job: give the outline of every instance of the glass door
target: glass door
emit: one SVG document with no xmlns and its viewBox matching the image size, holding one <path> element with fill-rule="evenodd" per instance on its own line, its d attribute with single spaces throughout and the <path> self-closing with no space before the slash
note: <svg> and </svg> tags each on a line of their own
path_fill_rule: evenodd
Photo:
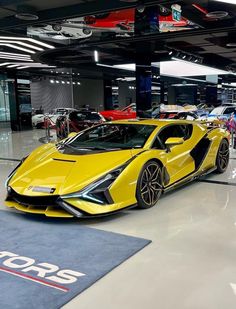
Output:
<svg viewBox="0 0 236 309">
<path fill-rule="evenodd" d="M 9 97 L 8 84 L 9 83 L 4 80 L 0 80 L 0 122 L 9 122 L 10 120 L 10 116 L 9 101 Z"/>
</svg>

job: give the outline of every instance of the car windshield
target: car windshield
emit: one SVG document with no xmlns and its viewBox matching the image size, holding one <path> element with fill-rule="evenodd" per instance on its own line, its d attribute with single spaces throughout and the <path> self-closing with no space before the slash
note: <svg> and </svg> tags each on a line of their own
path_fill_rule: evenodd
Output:
<svg viewBox="0 0 236 309">
<path fill-rule="evenodd" d="M 73 112 L 75 113 L 71 113 L 70 119 L 72 119 L 72 118 L 78 121 L 100 121 L 101 119 L 100 115 L 98 113 L 92 112 Z"/>
<path fill-rule="evenodd" d="M 150 135 L 156 127 L 152 125 L 126 124 L 103 124 L 82 132 L 75 137 L 64 144 L 65 148 L 67 146 L 75 150 L 85 149 L 98 150 L 121 149 L 142 148 L 146 142 Z"/>
<path fill-rule="evenodd" d="M 134 104 L 132 104 L 122 109 L 122 111 L 126 112 L 129 111 L 136 111 L 136 105 Z"/>
<path fill-rule="evenodd" d="M 210 113 L 210 115 L 221 115 L 223 113 L 224 107 L 217 107 L 213 109 Z"/>
</svg>

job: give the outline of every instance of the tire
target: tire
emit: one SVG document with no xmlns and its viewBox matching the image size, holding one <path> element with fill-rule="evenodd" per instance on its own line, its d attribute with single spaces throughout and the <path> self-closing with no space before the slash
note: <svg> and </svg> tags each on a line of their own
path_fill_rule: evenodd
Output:
<svg viewBox="0 0 236 309">
<path fill-rule="evenodd" d="M 145 209 L 153 207 L 156 204 L 160 197 L 162 193 L 163 188 L 162 183 L 162 169 L 160 165 L 156 161 L 152 160 L 151 160 L 144 164 L 144 165 L 140 173 L 137 184 L 136 193 L 136 198 L 138 203 L 137 207 L 140 208 Z"/>
<path fill-rule="evenodd" d="M 38 129 L 42 129 L 43 127 L 43 123 L 38 123 L 34 126 Z"/>
<path fill-rule="evenodd" d="M 53 26 L 52 24 L 52 29 L 57 32 L 61 31 L 62 30 L 62 26 L 59 24 L 54 24 Z"/>
<path fill-rule="evenodd" d="M 92 31 L 89 29 L 85 29 L 87 28 L 83 29 L 82 31 L 84 35 L 88 35 L 92 34 Z"/>
<path fill-rule="evenodd" d="M 223 139 L 220 144 L 217 155 L 216 160 L 216 172 L 219 173 L 224 173 L 226 170 L 228 166 L 229 160 L 229 144 L 227 140 Z"/>
</svg>

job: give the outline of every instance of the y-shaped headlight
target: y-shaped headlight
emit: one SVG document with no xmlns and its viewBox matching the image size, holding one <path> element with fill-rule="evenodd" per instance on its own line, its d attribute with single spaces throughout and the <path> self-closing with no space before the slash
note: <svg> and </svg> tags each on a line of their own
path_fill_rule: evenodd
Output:
<svg viewBox="0 0 236 309">
<path fill-rule="evenodd" d="M 123 165 L 117 168 L 106 174 L 106 175 L 94 182 L 89 185 L 82 190 L 71 194 L 65 195 L 61 197 L 62 199 L 77 198 L 96 203 L 104 205 L 109 204 L 113 204 L 114 202 L 110 194 L 109 189 L 111 185 L 130 162 L 130 160 Z"/>
<path fill-rule="evenodd" d="M 6 180 L 5 183 L 5 188 L 8 188 L 8 185 L 10 180 L 16 172 L 19 167 L 20 167 L 27 157 L 24 157 L 19 163 L 13 170 L 9 175 Z"/>
</svg>

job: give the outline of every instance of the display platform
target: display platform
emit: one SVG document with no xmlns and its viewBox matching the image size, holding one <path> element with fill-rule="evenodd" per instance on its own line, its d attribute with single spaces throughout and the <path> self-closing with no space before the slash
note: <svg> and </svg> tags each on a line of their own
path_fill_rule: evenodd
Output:
<svg viewBox="0 0 236 309">
<path fill-rule="evenodd" d="M 143 248 L 151 242 L 150 240 L 94 229 L 83 226 L 77 221 L 55 219 L 41 220 L 41 217 L 19 214 L 0 210 L 0 301 L 2 308 L 8 309 L 11 308 L 38 309 L 42 308 L 60 308 L 70 300 L 87 288 L 110 271 Z"/>
</svg>

